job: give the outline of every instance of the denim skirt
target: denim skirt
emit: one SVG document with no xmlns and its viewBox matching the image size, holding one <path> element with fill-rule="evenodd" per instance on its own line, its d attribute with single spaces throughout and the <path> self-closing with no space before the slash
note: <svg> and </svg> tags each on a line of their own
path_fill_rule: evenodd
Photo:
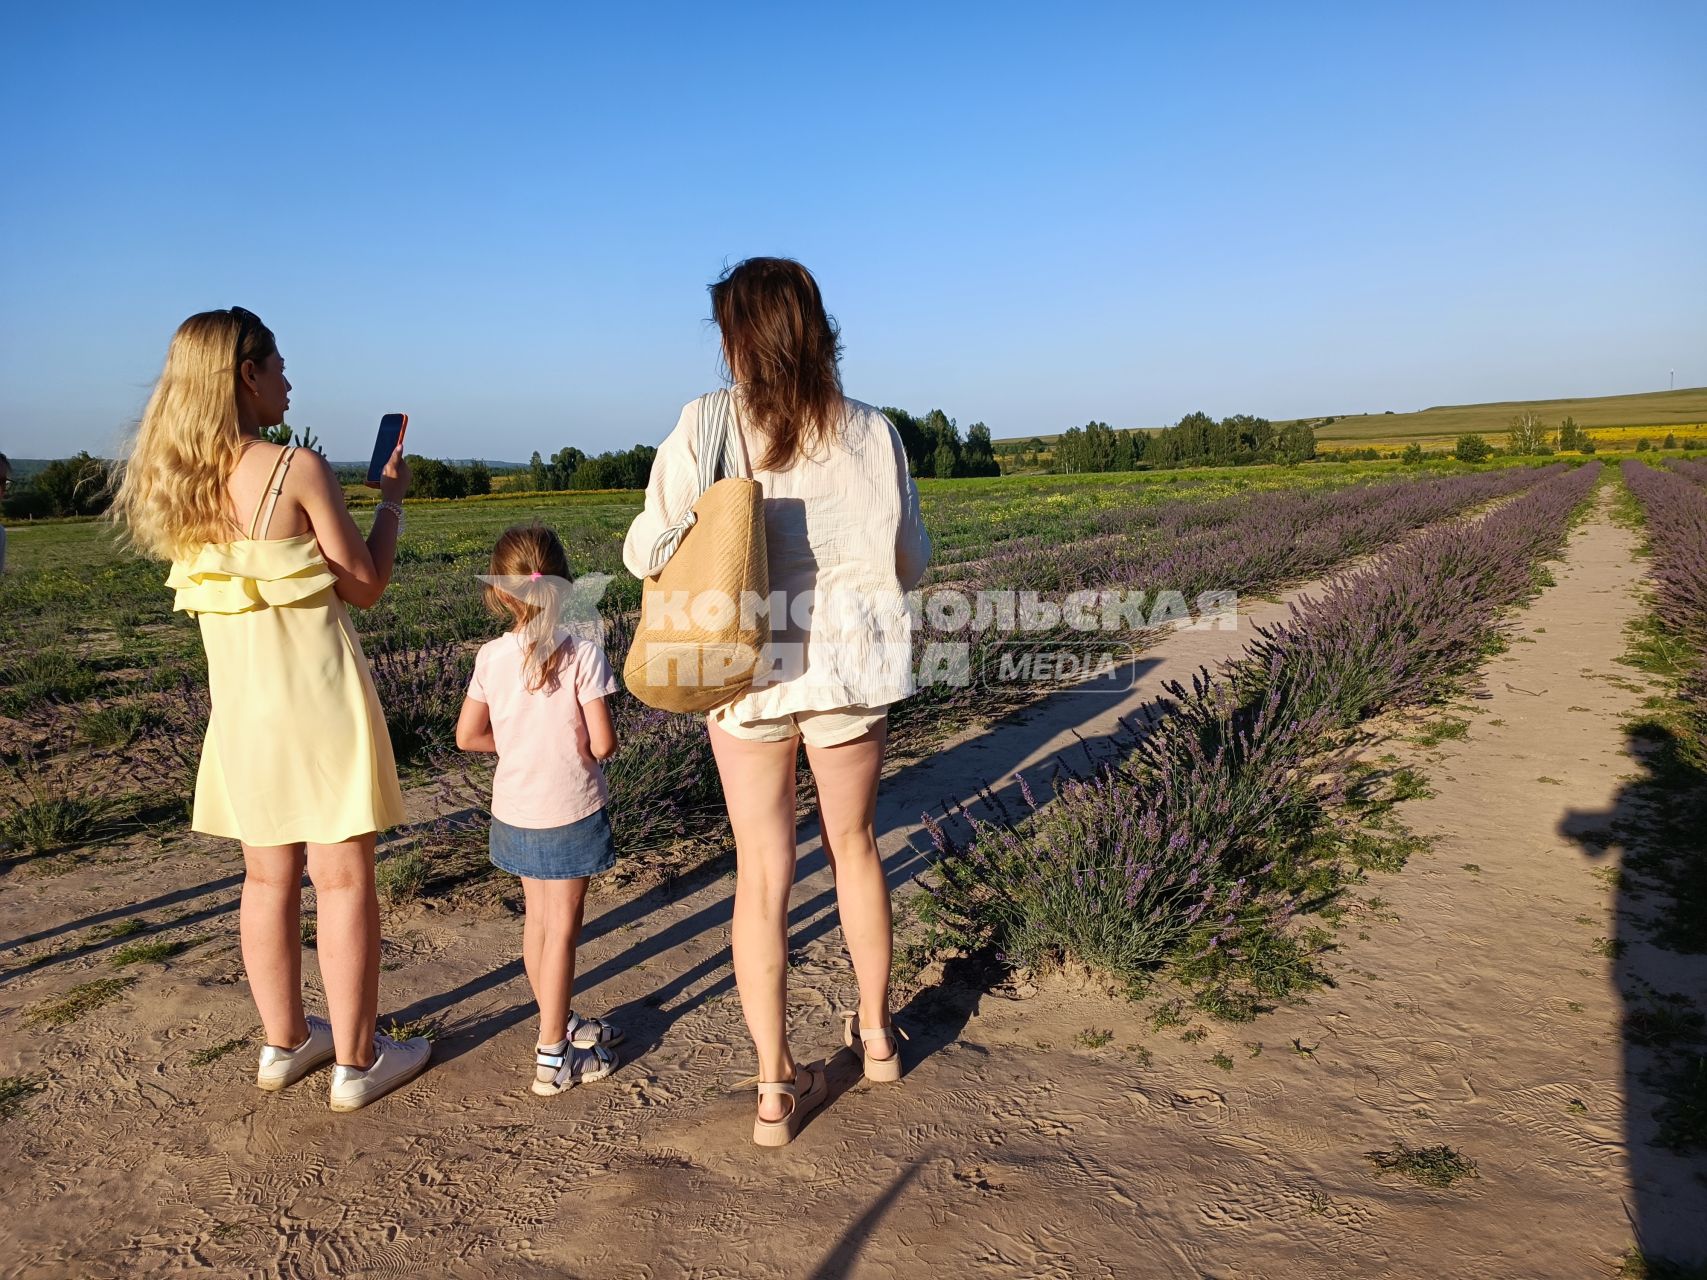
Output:
<svg viewBox="0 0 1707 1280">
<path fill-rule="evenodd" d="M 602 808 L 570 824 L 551 828 L 520 828 L 492 819 L 488 847 L 491 862 L 502 870 L 522 877 L 545 880 L 582 878 L 609 870 L 615 862 L 614 842 L 606 811 Z"/>
</svg>

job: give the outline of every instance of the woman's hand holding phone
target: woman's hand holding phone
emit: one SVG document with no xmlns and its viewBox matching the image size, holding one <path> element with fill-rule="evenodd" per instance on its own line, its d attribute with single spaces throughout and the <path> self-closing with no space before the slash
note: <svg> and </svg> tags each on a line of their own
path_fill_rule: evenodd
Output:
<svg viewBox="0 0 1707 1280">
<path fill-rule="evenodd" d="M 411 470 L 404 456 L 403 443 L 399 441 L 382 470 L 379 486 L 382 501 L 400 502 L 407 492 L 411 481 Z"/>
</svg>

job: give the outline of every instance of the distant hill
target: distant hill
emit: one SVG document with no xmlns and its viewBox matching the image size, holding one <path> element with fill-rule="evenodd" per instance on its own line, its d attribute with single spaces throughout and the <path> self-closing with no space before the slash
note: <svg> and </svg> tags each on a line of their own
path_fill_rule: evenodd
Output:
<svg viewBox="0 0 1707 1280">
<path fill-rule="evenodd" d="M 1505 432 L 1513 416 L 1526 411 L 1536 412 L 1554 430 L 1567 415 L 1583 428 L 1642 427 L 1666 428 L 1707 425 L 1707 386 L 1667 391 L 1611 396 L 1499 402 L 1452 406 L 1438 406 L 1416 411 L 1387 413 L 1327 414 L 1302 419 L 1314 423 L 1317 443 L 1331 447 L 1336 445 L 1427 444 L 1443 443 L 1466 433 L 1493 435 Z M 1006 437 L 996 443 L 1021 443 L 1031 436 Z M 1053 442 L 1055 435 L 1037 436 L 1045 443 Z M 1289 416 L 1275 421 L 1295 421 Z"/>
</svg>

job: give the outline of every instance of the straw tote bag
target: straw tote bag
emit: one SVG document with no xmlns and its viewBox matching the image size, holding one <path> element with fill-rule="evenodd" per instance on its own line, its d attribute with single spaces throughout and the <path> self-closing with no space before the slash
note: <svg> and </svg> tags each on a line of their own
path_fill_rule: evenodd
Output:
<svg viewBox="0 0 1707 1280">
<path fill-rule="evenodd" d="M 699 495 L 690 512 L 657 539 L 650 560 L 651 573 L 643 580 L 641 618 L 622 670 L 627 688 L 643 703 L 667 712 L 704 712 L 735 699 L 750 689 L 765 640 L 764 618 L 750 603 L 768 599 L 768 576 L 762 490 L 757 481 L 737 474 L 742 468 L 731 394 L 725 390 L 709 395 L 701 407 L 697 440 Z"/>
</svg>

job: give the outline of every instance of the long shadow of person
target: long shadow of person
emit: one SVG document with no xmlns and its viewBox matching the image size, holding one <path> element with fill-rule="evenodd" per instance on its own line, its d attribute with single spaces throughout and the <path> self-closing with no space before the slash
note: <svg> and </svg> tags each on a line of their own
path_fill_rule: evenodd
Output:
<svg viewBox="0 0 1707 1280">
<path fill-rule="evenodd" d="M 1707 1262 L 1707 1020 L 1698 1002 L 1707 989 L 1707 775 L 1687 761 L 1676 736 L 1656 723 L 1644 722 L 1630 732 L 1628 754 L 1642 766 L 1604 811 L 1569 810 L 1558 829 L 1593 858 L 1606 860 L 1600 873 L 1614 889 L 1614 927 L 1603 947 L 1621 1003 L 1624 1127 L 1631 1197 L 1625 1207 L 1645 1270 L 1624 1273 L 1656 1277 L 1696 1275 L 1695 1267 Z"/>
</svg>

